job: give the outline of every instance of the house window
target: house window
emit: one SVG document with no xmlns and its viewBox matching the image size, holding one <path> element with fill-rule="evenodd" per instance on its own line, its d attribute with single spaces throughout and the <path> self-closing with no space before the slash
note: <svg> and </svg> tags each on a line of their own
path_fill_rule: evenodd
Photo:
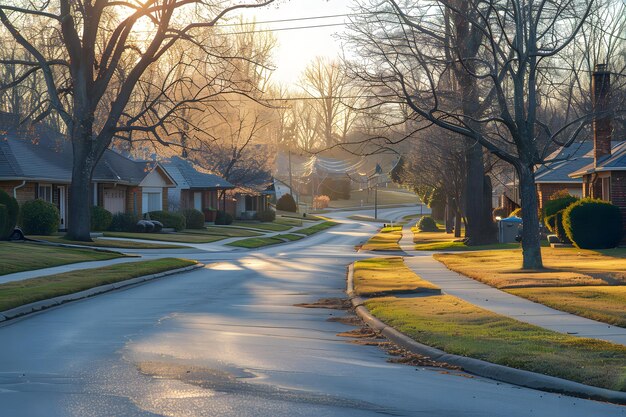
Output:
<svg viewBox="0 0 626 417">
<path fill-rule="evenodd" d="M 147 195 L 147 210 L 144 210 L 149 212 L 156 211 L 160 211 L 162 207 L 162 198 L 161 193 L 154 193 L 150 192 L 152 193 L 146 193 Z"/>
<path fill-rule="evenodd" d="M 45 201 L 52 203 L 53 202 L 52 189 L 52 185 L 41 185 L 41 183 L 38 187 L 38 198 Z"/>
<path fill-rule="evenodd" d="M 609 177 L 604 177 L 606 178 L 602 178 L 602 200 L 609 201 L 611 201 L 611 191 L 610 187 L 611 183 L 611 178 Z"/>
</svg>

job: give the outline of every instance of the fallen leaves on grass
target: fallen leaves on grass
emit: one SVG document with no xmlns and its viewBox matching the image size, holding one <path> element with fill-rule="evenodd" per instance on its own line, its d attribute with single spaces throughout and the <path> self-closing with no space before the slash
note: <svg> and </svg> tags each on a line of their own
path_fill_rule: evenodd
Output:
<svg viewBox="0 0 626 417">
<path fill-rule="evenodd" d="M 297 307 L 308 308 L 323 308 L 327 309 L 348 310 L 352 307 L 351 303 L 348 299 L 336 298 L 323 298 L 311 303 L 301 303 L 293 305 Z"/>
</svg>

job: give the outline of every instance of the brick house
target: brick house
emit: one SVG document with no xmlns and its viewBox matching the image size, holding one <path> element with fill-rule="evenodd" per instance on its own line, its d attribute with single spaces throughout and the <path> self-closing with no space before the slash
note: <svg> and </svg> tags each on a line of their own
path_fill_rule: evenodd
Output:
<svg viewBox="0 0 626 417">
<path fill-rule="evenodd" d="M 26 128 L 10 127 L 0 135 L 0 188 L 16 198 L 19 204 L 36 199 L 42 199 L 56 205 L 60 214 L 60 229 L 65 230 L 67 226 L 68 195 L 72 169 L 72 147 L 70 142 L 61 134 L 40 124 Z M 101 206 L 113 213 L 128 212 L 140 215 L 150 211 L 161 210 L 167 207 L 168 189 L 175 186 L 175 182 L 158 163 L 132 160 L 110 150 L 106 150 L 94 171 L 92 180 L 93 184 L 92 192 L 93 204 Z"/>
<path fill-rule="evenodd" d="M 598 65 L 593 75 L 593 99 L 594 111 L 601 115 L 593 120 L 594 137 L 592 162 L 569 176 L 573 178 L 582 178 L 582 192 L 584 197 L 606 200 L 619 207 L 622 215 L 622 230 L 626 231 L 626 141 L 612 142 L 612 135 L 613 131 L 612 122 L 608 107 L 610 88 L 610 74 L 606 69 L 606 65 Z M 626 232 L 622 239 L 626 242 Z"/>
<path fill-rule="evenodd" d="M 171 210 L 193 208 L 205 213 L 205 217 L 207 221 L 213 221 L 210 212 L 214 210 L 223 210 L 224 201 L 220 197 L 223 191 L 235 188 L 236 187 L 220 176 L 216 175 L 205 170 L 186 159 L 178 157 L 173 157 L 169 159 L 161 161 L 160 163 L 177 184 L 174 188 L 170 189 L 170 199 L 169 206 Z"/>
</svg>

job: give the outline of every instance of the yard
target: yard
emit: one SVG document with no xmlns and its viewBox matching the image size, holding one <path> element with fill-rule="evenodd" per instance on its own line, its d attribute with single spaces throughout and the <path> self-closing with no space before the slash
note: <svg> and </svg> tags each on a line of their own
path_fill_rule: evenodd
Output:
<svg viewBox="0 0 626 417">
<path fill-rule="evenodd" d="M 589 318 L 620 326 L 626 328 L 626 249 L 621 248 L 601 251 L 581 250 L 573 248 L 541 248 L 546 270 L 534 271 L 521 271 L 521 250 L 487 251 L 458 254 L 438 254 L 434 257 L 450 269 L 487 284 L 511 293 L 554 308 Z"/>
<path fill-rule="evenodd" d="M 141 276 L 148 275 L 185 267 L 195 264 L 195 261 L 173 258 L 164 258 L 155 260 L 135 262 L 128 264 L 119 264 L 98 268 L 78 270 L 59 274 L 0 284 L 0 312 L 26 304 L 59 296 L 74 293 L 102 285 L 109 284 Z"/>
<path fill-rule="evenodd" d="M 123 257 L 124 255 L 113 252 L 102 251 L 98 251 L 90 249 L 71 248 L 45 245 L 33 243 L 21 242 L 17 243 L 7 242 L 0 242 L 0 275 L 52 267 L 74 263 L 92 261 L 98 261 Z"/>
<path fill-rule="evenodd" d="M 210 243 L 224 239 L 226 236 L 198 233 L 186 233 L 182 232 L 172 233 L 143 233 L 121 232 L 104 232 L 104 237 L 135 239 L 182 243 L 194 243 L 199 244 L 206 243 Z"/>
<path fill-rule="evenodd" d="M 177 245 L 152 243 L 146 242 L 139 242 L 123 240 L 105 239 L 94 238 L 92 242 L 75 241 L 63 238 L 63 235 L 54 235 L 50 236 L 29 236 L 29 238 L 39 240 L 55 243 L 85 246 L 104 248 L 133 249 L 174 249 L 185 248 L 185 246 Z"/>
<path fill-rule="evenodd" d="M 512 249 L 521 247 L 519 243 L 496 243 L 488 245 L 474 246 L 469 246 L 464 242 L 462 237 L 454 237 L 454 234 L 446 233 L 441 223 L 437 223 L 441 230 L 436 232 L 426 232 L 418 230 L 417 227 L 410 228 L 415 235 L 413 240 L 415 244 L 414 249 L 428 251 L 468 251 L 481 250 L 504 249 Z"/>
</svg>

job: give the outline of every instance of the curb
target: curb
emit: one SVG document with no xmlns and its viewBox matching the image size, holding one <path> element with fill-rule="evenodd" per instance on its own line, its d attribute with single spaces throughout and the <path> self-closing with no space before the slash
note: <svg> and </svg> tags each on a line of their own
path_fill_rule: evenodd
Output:
<svg viewBox="0 0 626 417">
<path fill-rule="evenodd" d="M 364 305 L 365 300 L 354 293 L 353 280 L 354 267 L 351 263 L 348 267 L 346 292 L 357 314 L 367 326 L 378 332 L 399 346 L 413 353 L 427 356 L 436 361 L 443 362 L 462 367 L 464 371 L 480 376 L 524 387 L 588 399 L 597 400 L 626 405 L 626 393 L 602 388 L 594 387 L 560 378 L 491 363 L 481 360 L 453 354 L 449 354 L 439 349 L 419 343 L 373 316 Z"/>
<path fill-rule="evenodd" d="M 111 284 L 107 284 L 81 291 L 31 303 L 0 312 L 0 323 L 13 319 L 24 316 L 67 303 L 83 299 L 115 290 L 140 284 L 144 282 L 150 281 L 167 276 L 202 268 L 206 265 L 199 263 L 186 267 L 133 278 Z"/>
</svg>

